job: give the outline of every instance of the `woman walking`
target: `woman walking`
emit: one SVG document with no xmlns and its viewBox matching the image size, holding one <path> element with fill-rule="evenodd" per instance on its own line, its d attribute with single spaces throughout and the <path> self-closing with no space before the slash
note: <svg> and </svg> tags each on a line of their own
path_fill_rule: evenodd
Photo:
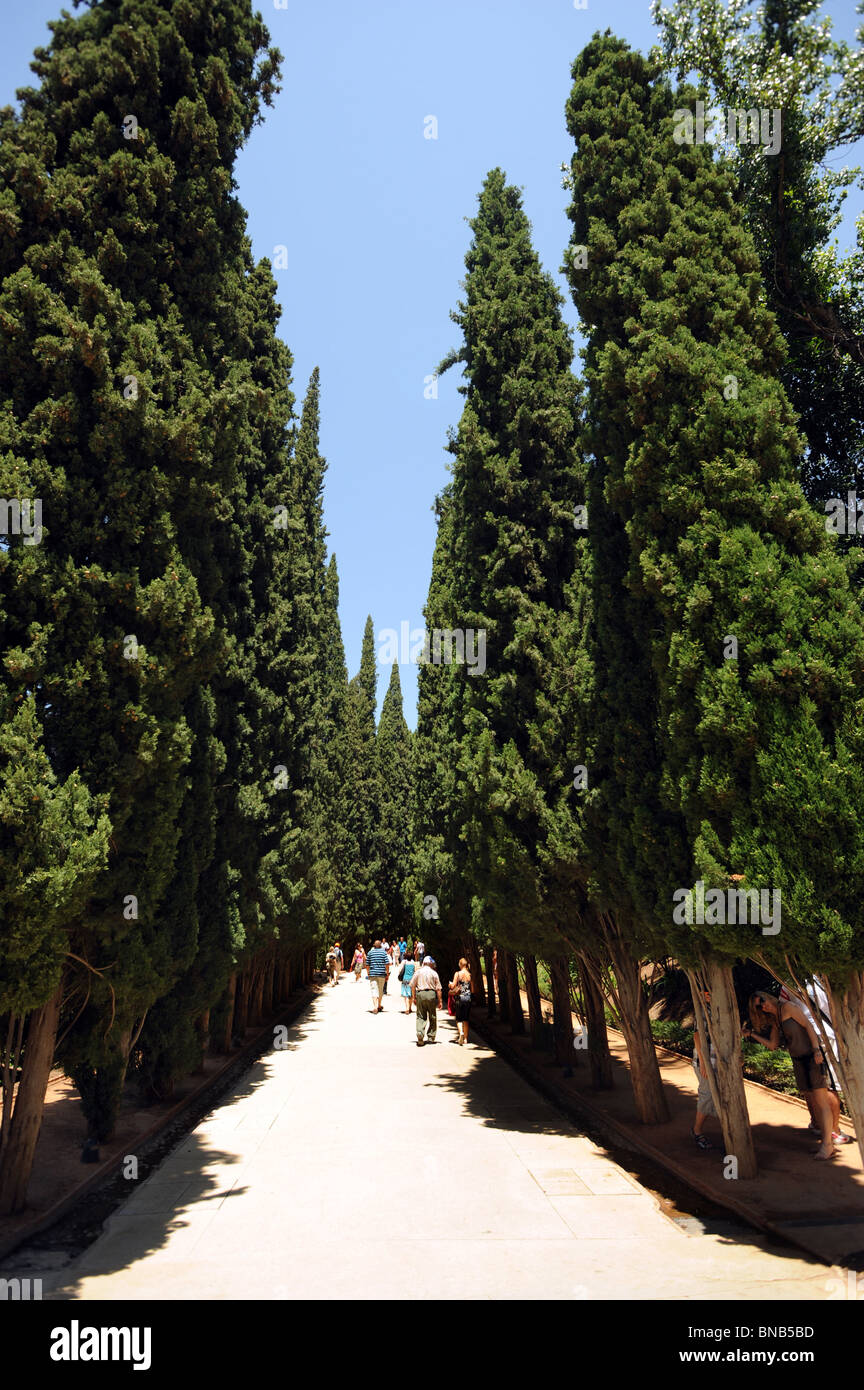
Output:
<svg viewBox="0 0 864 1390">
<path fill-rule="evenodd" d="M 457 1040 L 460 1045 L 468 1044 L 468 1024 L 472 1000 L 471 975 L 466 958 L 460 958 L 459 967 L 452 980 L 449 987 L 449 993 L 453 1000 L 455 1016 L 457 1024 Z"/>
<path fill-rule="evenodd" d="M 362 944 L 358 944 L 352 959 L 352 966 L 355 976 L 355 983 L 359 982 L 365 963 L 365 952 Z"/>
<path fill-rule="evenodd" d="M 409 1015 L 412 1011 L 412 998 L 411 983 L 416 967 L 414 960 L 406 958 L 400 968 L 398 978 L 401 983 L 401 995 L 407 1005 L 402 1011 Z"/>
<path fill-rule="evenodd" d="M 839 1122 L 839 1103 L 831 1090 L 828 1070 L 815 1029 L 801 1008 L 789 1001 L 777 999 L 762 991 L 752 994 L 748 1003 L 751 1026 L 744 1029 L 744 1037 L 774 1051 L 785 1044 L 793 1063 L 796 1083 L 818 1124 L 822 1143 L 813 1156 L 819 1160 L 827 1160 L 837 1156 L 834 1144 L 835 1112 Z"/>
</svg>

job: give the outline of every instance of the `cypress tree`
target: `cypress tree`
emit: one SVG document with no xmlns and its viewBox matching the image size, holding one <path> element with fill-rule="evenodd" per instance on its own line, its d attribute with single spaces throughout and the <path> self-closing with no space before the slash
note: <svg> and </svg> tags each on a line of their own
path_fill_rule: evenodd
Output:
<svg viewBox="0 0 864 1390">
<path fill-rule="evenodd" d="M 482 900 L 472 897 L 472 884 L 466 861 L 467 845 L 461 834 L 460 756 L 464 727 L 458 666 L 424 659 L 418 672 L 418 719 L 413 741 L 413 773 L 411 803 L 411 833 L 412 853 L 410 878 L 416 927 L 425 942 L 443 940 L 451 950 L 459 944 L 466 949 L 473 933 L 479 942 L 486 945 Z M 431 633 L 452 628 L 451 582 L 453 571 L 452 484 L 445 487 L 435 504 L 438 525 L 428 594 L 424 614 L 431 657 Z"/>
<path fill-rule="evenodd" d="M 675 111 L 695 106 L 696 89 L 671 90 L 652 66 L 617 39 L 596 37 L 575 63 L 567 123 L 579 146 L 572 165 L 574 242 L 587 247 L 586 264 L 570 273 L 575 300 L 589 328 L 586 368 L 590 403 L 590 439 L 625 560 L 618 593 L 630 594 L 643 621 L 639 633 L 643 720 L 652 722 L 650 761 L 617 769 L 615 836 L 638 867 L 642 915 L 659 923 L 668 947 L 710 981 L 725 1141 L 742 1177 L 756 1171 L 740 1078 L 739 1021 L 729 966 L 737 956 L 759 954 L 778 963 L 793 957 L 857 990 L 864 948 L 859 907 L 861 836 L 856 801 L 860 784 L 860 686 L 864 660 L 864 627 L 842 562 L 796 480 L 802 443 L 778 376 L 784 345 L 762 295 L 758 261 L 735 196 L 735 180 L 704 145 L 675 142 Z M 782 893 L 782 929 L 764 933 L 758 921 L 732 922 L 715 907 L 689 922 L 673 911 L 674 895 L 701 881 L 709 890 L 766 889 Z M 658 799 L 666 815 L 655 826 Z"/>
<path fill-rule="evenodd" d="M 282 837 L 281 875 L 290 886 L 292 930 L 306 944 L 314 943 L 317 932 L 316 906 L 317 878 L 323 867 L 318 862 L 322 847 L 319 831 L 320 781 L 324 769 L 323 724 L 324 673 L 320 649 L 325 596 L 326 534 L 323 522 L 323 483 L 326 463 L 319 451 L 319 373 L 316 367 L 310 379 L 294 444 L 291 464 L 287 542 L 290 567 L 284 577 L 290 584 L 280 596 L 291 621 L 280 633 L 286 664 L 282 705 L 283 721 L 279 743 L 290 789 L 290 834 Z M 282 628 L 274 611 L 275 630 Z"/>
<path fill-rule="evenodd" d="M 410 840 L 410 802 L 412 783 L 412 752 L 411 735 L 404 718 L 398 662 L 394 661 L 378 728 L 376 746 L 380 807 L 381 872 L 379 885 L 384 911 L 383 929 L 389 940 L 399 939 L 410 930 L 412 921 L 406 895 L 409 866 Z"/>
<path fill-rule="evenodd" d="M 463 329 L 464 346 L 449 359 L 463 362 L 465 405 L 453 443 L 451 610 L 448 623 L 483 633 L 488 668 L 455 667 L 465 729 L 460 739 L 462 819 L 473 892 L 483 901 L 498 942 L 520 952 L 560 955 L 559 919 L 573 911 L 570 885 L 557 893 L 573 859 L 573 771 L 568 762 L 574 692 L 570 585 L 576 561 L 574 510 L 585 487 L 578 447 L 578 389 L 571 370 L 572 342 L 561 315 L 561 296 L 538 262 L 519 194 L 496 168 L 484 182 L 466 261 L 465 300 L 452 318 Z M 522 1010 L 515 992 L 510 1010 L 519 1029 Z M 531 1021 L 538 1027 L 536 996 Z"/>
<path fill-rule="evenodd" d="M 342 940 L 345 956 L 356 941 L 356 932 L 349 915 L 348 865 L 350 841 L 343 815 L 343 805 L 348 776 L 346 715 L 348 698 L 348 679 L 339 616 L 339 580 L 335 554 L 331 556 L 326 570 L 319 645 L 319 656 L 322 673 L 322 691 L 319 742 L 320 760 L 317 779 L 318 799 L 316 871 L 317 917 L 319 934 Z"/>
<path fill-rule="evenodd" d="M 4 328 L 0 376 L 9 389 L 0 427 L 5 489 L 40 497 L 46 522 L 37 560 L 25 574 L 13 555 L 6 635 L 13 685 L 34 690 L 53 772 L 64 782 L 76 768 L 107 805 L 112 827 L 112 859 L 70 931 L 80 974 L 63 1051 L 95 1134 L 108 1134 L 130 1054 L 153 1002 L 170 988 L 180 969 L 163 911 L 177 868 L 191 739 L 188 702 L 224 660 L 224 643 L 201 596 L 190 536 L 232 493 L 244 421 L 230 360 L 220 362 L 226 263 L 236 265 L 242 240 L 242 211 L 232 193 L 232 160 L 273 89 L 276 55 L 266 52 L 266 32 L 243 0 L 219 5 L 122 0 L 55 23 L 51 45 L 35 55 L 40 88 L 23 92 L 21 111 L 3 110 L 0 140 L 6 232 L 0 252 L 0 307 Z"/>
<path fill-rule="evenodd" d="M 344 883 L 351 931 L 366 943 L 382 930 L 384 908 L 380 890 L 382 859 L 381 851 L 379 787 L 376 760 L 376 665 L 372 619 L 370 615 L 365 623 L 360 671 L 349 683 L 346 706 L 345 775 L 343 811 L 347 849 Z"/>
<path fill-rule="evenodd" d="M 273 735 L 264 718 L 272 652 L 262 625 L 284 614 L 268 584 L 279 571 L 279 536 L 266 492 L 286 476 L 291 415 L 290 352 L 275 336 L 278 317 L 273 274 L 266 260 L 254 266 L 247 241 L 240 243 L 235 265 L 224 264 L 222 298 L 213 305 L 243 429 L 234 472 L 223 481 L 218 508 L 203 513 L 184 536 L 200 593 L 215 617 L 222 650 L 220 665 L 207 686 L 193 692 L 186 714 L 193 732 L 187 793 L 181 816 L 181 853 L 163 914 L 181 974 L 173 988 L 152 1006 L 140 1037 L 140 1078 L 160 1097 L 171 1092 L 175 1080 L 199 1064 L 209 1031 L 210 1014 L 235 966 L 273 948 L 275 911 L 269 894 L 261 888 L 260 862 L 266 847 L 266 792 Z M 216 1035 L 224 1034 L 231 1021 L 219 1015 Z"/>
<path fill-rule="evenodd" d="M 771 112 L 764 134 L 774 135 L 774 145 L 753 144 L 737 129 L 738 144 L 724 147 L 736 173 L 741 201 L 757 252 L 767 301 L 788 349 L 779 372 L 808 444 L 800 475 L 806 493 L 819 506 L 859 484 L 864 452 L 864 298 L 861 273 L 861 226 L 856 250 L 841 258 L 832 242 L 847 190 L 861 170 L 837 163 L 837 156 L 862 136 L 860 58 L 845 41 L 833 39 L 819 0 L 769 0 L 758 10 L 730 10 L 718 0 L 706 0 L 700 7 L 700 24 L 693 26 L 690 0 L 677 0 L 666 10 L 655 0 L 651 8 L 662 33 L 664 61 L 677 67 L 679 78 L 695 71 L 708 92 L 706 112 L 717 106 L 729 126 L 727 113 Z"/>
</svg>

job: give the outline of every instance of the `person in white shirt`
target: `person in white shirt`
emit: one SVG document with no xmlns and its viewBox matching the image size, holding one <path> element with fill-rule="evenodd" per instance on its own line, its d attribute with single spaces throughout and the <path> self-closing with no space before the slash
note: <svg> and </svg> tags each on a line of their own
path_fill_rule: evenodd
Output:
<svg viewBox="0 0 864 1390">
<path fill-rule="evenodd" d="M 416 1018 L 417 1046 L 423 1046 L 426 1040 L 431 1044 L 436 1042 L 437 1026 L 437 1009 L 442 1008 L 442 986 L 432 958 L 426 955 L 419 969 L 414 972 L 411 983 L 412 998 L 416 1006 Z M 428 1026 L 428 1037 L 424 1037 Z"/>
</svg>

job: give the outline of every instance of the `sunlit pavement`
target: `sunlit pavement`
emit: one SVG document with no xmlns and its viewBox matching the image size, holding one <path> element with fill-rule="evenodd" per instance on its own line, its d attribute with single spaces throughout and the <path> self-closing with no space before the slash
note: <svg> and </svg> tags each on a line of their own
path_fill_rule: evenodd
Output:
<svg viewBox="0 0 864 1390">
<path fill-rule="evenodd" d="M 457 1046 L 453 1021 L 441 1011 L 436 1046 L 415 1047 L 415 1017 L 405 1018 L 394 976 L 382 1016 L 372 1016 L 368 984 L 345 974 L 336 988 L 325 987 L 302 1018 L 287 1031 L 286 1045 L 261 1058 L 233 1091 L 109 1220 L 101 1237 L 65 1270 L 43 1276 L 45 1297 L 97 1299 L 574 1299 L 827 1298 L 839 1281 L 825 1266 L 766 1244 L 756 1232 L 730 1235 L 686 1234 L 662 1213 L 654 1199 L 546 1103 L 485 1045 Z"/>
</svg>

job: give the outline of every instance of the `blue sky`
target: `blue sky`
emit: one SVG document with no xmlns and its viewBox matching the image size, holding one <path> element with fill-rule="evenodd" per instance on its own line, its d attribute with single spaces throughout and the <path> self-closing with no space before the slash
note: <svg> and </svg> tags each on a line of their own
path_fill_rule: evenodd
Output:
<svg viewBox="0 0 864 1390">
<path fill-rule="evenodd" d="M 257 257 L 287 246 L 288 268 L 276 271 L 283 314 L 280 331 L 294 354 L 298 405 L 313 366 L 321 369 L 322 447 L 329 463 L 324 513 L 340 571 L 342 626 L 350 675 L 357 671 L 365 615 L 371 613 L 376 630 L 421 627 L 435 535 L 433 500 L 447 479 L 446 428 L 457 423 L 461 406 L 456 368 L 439 380 L 437 400 L 424 398 L 424 380 L 459 336 L 448 312 L 456 306 L 477 195 L 487 170 L 498 165 L 522 190 L 540 260 L 565 289 L 558 270 L 570 234 L 559 166 L 571 153 L 563 118 L 572 60 L 596 29 L 608 27 L 645 51 L 656 38 L 646 0 L 589 0 L 587 9 L 575 10 L 572 0 L 369 0 L 288 0 L 284 10 L 258 0 L 273 41 L 284 52 L 283 91 L 239 158 L 236 175 Z M 59 0 L 2 1 L 4 41 L 0 59 L 0 103 L 31 80 L 28 67 L 33 48 L 47 40 L 46 22 L 60 13 Z M 838 36 L 854 36 L 855 10 L 849 0 L 828 4 Z M 407 722 L 415 724 L 416 667 L 403 665 L 401 673 Z M 437 139 L 423 138 L 428 115 L 437 119 Z M 379 700 L 383 698 L 390 670 L 380 665 Z M 863 204 L 857 191 L 846 204 L 853 213 Z M 575 327 L 575 314 L 568 296 L 564 316 Z"/>
</svg>

